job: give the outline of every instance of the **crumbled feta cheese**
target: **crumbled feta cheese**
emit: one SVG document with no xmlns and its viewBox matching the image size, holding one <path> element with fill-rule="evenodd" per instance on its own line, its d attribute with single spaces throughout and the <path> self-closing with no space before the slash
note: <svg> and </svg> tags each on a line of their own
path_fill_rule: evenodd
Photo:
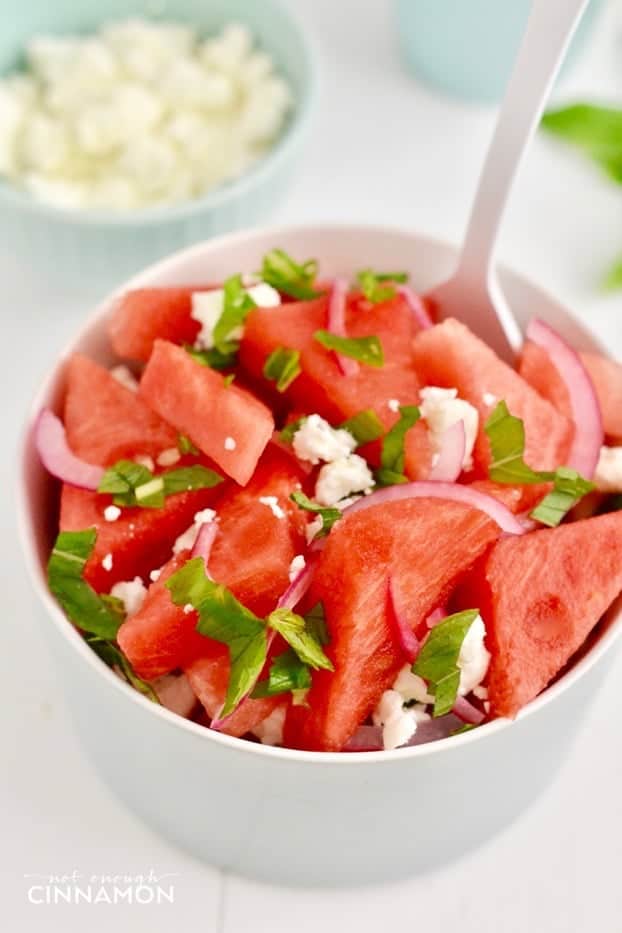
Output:
<svg viewBox="0 0 622 933">
<path fill-rule="evenodd" d="M 335 508 L 339 509 L 342 512 L 359 500 L 363 496 L 357 495 L 354 496 L 350 496 L 339 501 L 335 504 Z M 365 490 L 365 495 L 369 494 L 372 490 Z"/>
<path fill-rule="evenodd" d="M 285 512 L 278 503 L 278 498 L 275 496 L 264 496 L 259 498 L 259 502 L 270 508 L 274 516 L 278 519 L 283 519 L 285 516 Z"/>
<path fill-rule="evenodd" d="M 622 492 L 622 447 L 612 447 L 602 446 L 594 477 L 594 483 L 599 491 L 605 493 L 617 493 Z"/>
<path fill-rule="evenodd" d="M 113 564 L 113 557 L 111 553 L 107 553 L 102 560 L 102 565 L 103 569 L 109 572 L 112 570 Z"/>
<path fill-rule="evenodd" d="M 149 471 L 154 472 L 155 466 L 153 459 L 148 455 L 139 455 L 134 457 L 134 461 L 140 465 L 146 467 Z"/>
<path fill-rule="evenodd" d="M 355 450 L 357 443 L 354 437 L 346 429 L 335 429 L 325 420 L 317 414 L 311 414 L 304 421 L 293 436 L 292 444 L 296 456 L 302 460 L 317 464 L 321 461 L 329 463 L 347 456 Z"/>
<path fill-rule="evenodd" d="M 214 289 L 207 291 L 192 292 L 192 300 L 191 317 L 202 325 L 195 341 L 195 346 L 200 349 L 212 349 L 214 345 L 213 331 L 223 311 L 224 305 L 224 289 Z M 281 302 L 279 292 L 267 283 L 261 281 L 247 288 L 247 292 L 257 306 L 266 308 L 279 306 Z M 239 340 L 243 337 L 244 329 L 240 325 L 229 333 L 228 340 Z"/>
<path fill-rule="evenodd" d="M 114 367 L 110 370 L 110 374 L 122 385 L 129 389 L 130 391 L 137 392 L 139 384 L 132 372 L 127 366 L 121 364 Z"/>
<path fill-rule="evenodd" d="M 311 521 L 306 527 L 306 538 L 308 545 L 312 542 L 318 533 L 322 530 L 323 526 L 323 518 L 319 515 Z"/>
<path fill-rule="evenodd" d="M 395 413 L 399 412 L 400 404 L 399 400 L 395 399 L 389 399 L 387 403 L 388 407 L 390 411 Z"/>
<path fill-rule="evenodd" d="M 149 577 L 152 582 L 157 582 L 160 577 L 161 573 L 161 569 L 158 568 L 153 570 L 149 572 Z"/>
<path fill-rule="evenodd" d="M 484 404 L 490 407 L 496 405 L 497 401 L 497 397 L 493 394 L 489 392 L 484 392 L 482 398 Z"/>
<path fill-rule="evenodd" d="M 184 614 L 189 614 L 193 612 L 194 608 L 192 604 L 188 603 L 183 606 L 183 610 Z"/>
<path fill-rule="evenodd" d="M 225 438 L 224 445 L 225 450 L 229 451 L 233 451 L 237 448 L 237 443 L 233 437 L 229 436 Z"/>
<path fill-rule="evenodd" d="M 164 450 L 157 456 L 156 460 L 157 464 L 163 467 L 172 466 L 180 460 L 181 456 L 180 451 L 175 446 Z"/>
<path fill-rule="evenodd" d="M 465 696 L 479 686 L 486 676 L 490 662 L 491 656 L 484 643 L 486 634 L 485 624 L 479 614 L 473 622 L 468 631 L 461 646 L 457 664 L 461 671 L 458 692 L 460 696 Z"/>
<path fill-rule="evenodd" d="M 400 671 L 392 688 L 401 695 L 403 702 L 415 701 L 421 704 L 426 705 L 434 702 L 434 697 L 428 693 L 426 682 L 420 676 L 413 673 L 409 664 L 406 664 Z"/>
<path fill-rule="evenodd" d="M 216 519 L 216 512 L 211 509 L 207 508 L 195 514 L 193 524 L 180 535 L 177 538 L 173 545 L 173 554 L 177 554 L 186 549 L 192 549 L 196 541 L 197 536 L 202 525 L 210 523 Z"/>
<path fill-rule="evenodd" d="M 420 707 L 404 708 L 402 695 L 393 688 L 383 693 L 377 706 L 372 715 L 372 720 L 374 724 L 382 727 L 383 743 L 385 750 L 391 750 L 406 744 L 416 732 L 419 723 L 430 719 L 429 715 Z"/>
<path fill-rule="evenodd" d="M 480 684 L 474 687 L 472 691 L 475 697 L 482 700 L 488 700 L 488 688 Z"/>
<path fill-rule="evenodd" d="M 107 506 L 104 510 L 104 517 L 107 522 L 114 522 L 120 517 L 121 513 L 121 509 L 117 506 L 112 504 Z"/>
<path fill-rule="evenodd" d="M 136 576 L 132 581 L 124 581 L 118 582 L 111 588 L 110 595 L 121 600 L 123 602 L 126 614 L 128 617 L 133 615 L 140 610 L 144 601 L 147 591 L 140 577 Z"/>
<path fill-rule="evenodd" d="M 469 470 L 473 467 L 472 454 L 478 431 L 479 417 L 477 409 L 468 402 L 458 397 L 457 389 L 453 388 L 448 389 L 429 385 L 421 390 L 420 412 L 422 417 L 427 423 L 433 448 L 438 452 L 442 443 L 443 436 L 450 427 L 459 421 L 463 421 L 465 434 L 465 452 L 463 462 L 463 468 Z"/>
<path fill-rule="evenodd" d="M 324 465 L 319 472 L 315 492 L 315 497 L 318 503 L 323 506 L 331 506 L 354 493 L 361 492 L 373 486 L 374 482 L 373 476 L 365 460 L 357 454 L 352 454 L 346 457 L 342 457 Z"/>
<path fill-rule="evenodd" d="M 275 746 L 283 744 L 283 731 L 287 708 L 285 704 L 281 704 L 275 708 L 269 716 L 253 727 L 252 732 L 259 739 L 262 744 Z"/>
<path fill-rule="evenodd" d="M 306 566 L 306 561 L 304 555 L 298 554 L 291 561 L 288 571 L 289 579 L 291 583 Z"/>
</svg>

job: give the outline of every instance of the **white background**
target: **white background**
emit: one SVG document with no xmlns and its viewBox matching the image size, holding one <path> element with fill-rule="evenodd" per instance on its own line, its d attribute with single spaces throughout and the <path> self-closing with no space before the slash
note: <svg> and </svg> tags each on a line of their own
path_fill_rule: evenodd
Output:
<svg viewBox="0 0 622 933">
<path fill-rule="evenodd" d="M 620 726 L 622 660 L 619 656 L 582 726 L 571 757 L 544 795 L 504 834 L 450 867 L 405 883 L 356 891 L 296 891 L 261 885 L 223 875 L 168 846 L 117 803 L 85 761 L 70 728 L 58 680 L 38 636 L 34 617 L 38 610 L 25 578 L 15 536 L 12 492 L 15 437 L 38 377 L 88 309 L 71 291 L 52 291 L 23 257 L 12 256 L 10 241 L 0 248 L 0 278 L 3 294 L 1 353 L 4 453 L 1 466 L 2 520 L 0 679 L 0 728 L 3 767 L 0 776 L 1 915 L 3 928 L 12 931 L 113 929 L 162 933 L 176 924 L 217 933 L 284 933 L 349 928 L 364 931 L 390 927 L 468 933 L 620 933 L 622 929 L 621 835 L 622 733 Z M 286 204 L 275 212 L 275 221 L 344 220 L 401 224 L 458 240 L 493 123 L 494 112 L 447 101 L 417 85 L 398 63 L 390 0 L 291 0 L 318 39 L 323 65 L 323 93 L 306 161 Z M 622 248 L 622 194 L 583 161 L 543 138 L 536 139 L 523 172 L 504 229 L 502 257 L 562 297 L 622 354 L 622 296 L 600 296 L 596 284 L 605 266 Z M 149 870 L 177 873 L 175 904 L 158 906 L 35 906 L 27 902 L 25 873 L 133 874 Z M 586 55 L 560 93 L 621 99 L 622 58 L 617 9 L 610 7 Z"/>
</svg>

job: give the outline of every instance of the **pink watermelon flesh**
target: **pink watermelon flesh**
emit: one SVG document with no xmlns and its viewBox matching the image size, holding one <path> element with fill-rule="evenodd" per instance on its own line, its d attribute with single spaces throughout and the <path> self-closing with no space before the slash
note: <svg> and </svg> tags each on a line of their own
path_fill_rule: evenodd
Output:
<svg viewBox="0 0 622 933">
<path fill-rule="evenodd" d="M 109 336 L 115 352 L 121 357 L 144 362 L 148 360 L 157 339 L 163 339 L 178 344 L 193 343 L 200 329 L 200 324 L 191 318 L 193 292 L 204 290 L 202 286 L 187 287 L 146 288 L 130 291 L 121 296 L 112 313 L 108 327 Z"/>
<path fill-rule="evenodd" d="M 140 396 L 157 414 L 180 432 L 189 436 L 198 448 L 239 484 L 244 485 L 249 481 L 274 430 L 274 421 L 270 410 L 250 393 L 232 384 L 227 386 L 221 374 L 193 360 L 185 350 L 167 341 L 157 340 L 140 384 Z"/>
<path fill-rule="evenodd" d="M 310 709 L 306 712 L 294 708 L 286 726 L 286 744 L 317 750 L 339 750 L 376 705 L 383 691 L 390 687 L 405 659 L 395 641 L 387 610 L 388 577 L 390 572 L 404 613 L 415 630 L 433 609 L 444 602 L 455 585 L 486 547 L 498 537 L 499 527 L 481 512 L 461 503 L 419 499 L 376 506 L 344 518 L 330 534 L 314 582 L 313 597 L 323 601 L 331 640 L 326 650 L 335 666 L 335 672 L 318 671 L 313 674 L 313 685 L 307 698 Z"/>
<path fill-rule="evenodd" d="M 617 512 L 520 536 L 500 539 L 477 566 L 459 597 L 459 604 L 479 607 L 487 629 L 487 643 L 492 656 L 489 678 L 489 695 L 493 715 L 513 717 L 543 690 L 579 649 L 596 624 L 622 590 L 622 513 Z"/>
</svg>

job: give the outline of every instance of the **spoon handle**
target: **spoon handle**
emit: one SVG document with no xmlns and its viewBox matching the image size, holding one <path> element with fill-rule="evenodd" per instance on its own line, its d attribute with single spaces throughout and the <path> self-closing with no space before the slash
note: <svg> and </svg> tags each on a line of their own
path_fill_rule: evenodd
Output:
<svg viewBox="0 0 622 933">
<path fill-rule="evenodd" d="M 503 214 L 524 154 L 541 118 L 551 88 L 563 61 L 567 47 L 590 0 L 533 0 L 527 27 L 505 95 L 496 127 L 482 171 L 470 215 L 459 267 L 483 281 L 490 282 L 496 241 Z"/>
</svg>

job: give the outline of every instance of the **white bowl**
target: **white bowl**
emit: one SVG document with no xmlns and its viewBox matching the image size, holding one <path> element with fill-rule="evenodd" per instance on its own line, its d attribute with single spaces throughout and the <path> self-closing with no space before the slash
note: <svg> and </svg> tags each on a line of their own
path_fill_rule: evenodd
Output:
<svg viewBox="0 0 622 933">
<path fill-rule="evenodd" d="M 57 523 L 55 486 L 40 465 L 33 446 L 32 419 L 42 405 L 59 405 L 63 380 L 63 357 L 38 392 L 23 442 L 19 508 L 22 541 L 33 583 L 45 608 L 42 619 L 66 689 L 70 713 L 89 756 L 110 786 L 127 805 L 164 835 L 197 856 L 229 870 L 270 881 L 303 884 L 352 884 L 400 878 L 449 860 L 486 839 L 518 815 L 548 781 L 563 758 L 588 701 L 602 680 L 605 655 L 621 630 L 619 607 L 611 611 L 590 642 L 590 647 L 565 675 L 520 713 L 516 721 L 497 720 L 474 731 L 433 744 L 388 752 L 357 754 L 312 753 L 267 747 L 215 733 L 158 707 L 125 685 L 97 658 L 66 619 L 46 587 L 45 565 Z M 456 255 L 453 247 L 410 232 L 383 228 L 326 227 L 274 228 L 223 237 L 191 248 L 155 265 L 121 288 L 178 284 L 189 281 L 218 280 L 241 270 L 259 268 L 261 256 L 271 247 L 282 246 L 298 258 L 318 257 L 323 275 L 349 274 L 366 265 L 409 270 L 416 288 L 425 288 L 446 276 Z M 524 279 L 508 272 L 501 277 L 509 300 L 521 324 L 536 312 L 565 334 L 578 348 L 602 350 L 595 339 L 552 299 Z M 112 295 L 97 308 L 66 352 L 80 350 L 106 363 L 112 360 L 106 337 L 106 321 L 114 299 Z"/>
</svg>

